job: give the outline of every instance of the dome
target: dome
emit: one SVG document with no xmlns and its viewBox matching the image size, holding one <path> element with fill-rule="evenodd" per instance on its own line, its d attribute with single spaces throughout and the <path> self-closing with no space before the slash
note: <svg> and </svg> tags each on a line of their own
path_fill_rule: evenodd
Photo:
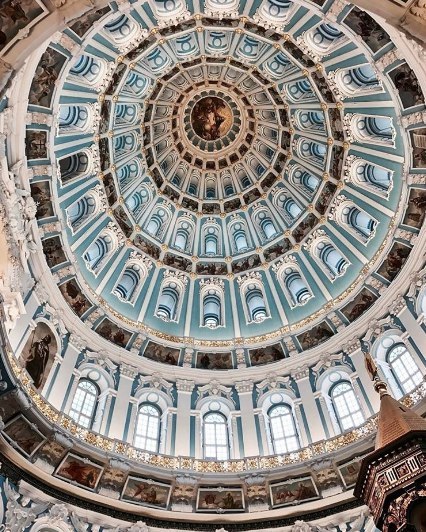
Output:
<svg viewBox="0 0 426 532">
<path fill-rule="evenodd" d="M 425 278 L 424 250 L 426 79 L 419 46 L 379 16 L 342 1 L 288 0 L 119 0 L 82 9 L 53 30 L 52 12 L 24 7 L 15 25 L 34 16 L 34 32 L 15 41 L 18 47 L 35 38 L 26 60 L 5 88 L 0 110 L 4 147 L 1 157 L 5 253 L 2 290 L 6 352 L 2 366 L 15 396 L 4 395 L 4 439 L 43 472 L 43 482 L 77 488 L 75 496 L 87 502 L 92 491 L 99 505 L 117 504 L 118 520 L 146 516 L 154 527 L 170 521 L 169 511 L 178 511 L 192 523 L 217 523 L 214 511 L 246 524 L 274 518 L 282 527 L 294 525 L 294 503 L 302 503 L 298 515 L 314 521 L 334 502 L 343 510 L 360 510 L 350 495 L 361 456 L 370 450 L 378 406 L 363 355 L 370 351 L 394 396 L 424 413 Z M 20 450 L 13 431 L 19 417 L 39 434 L 34 449 Z M 80 475 L 89 462 L 93 480 Z M 35 409 L 26 414 L 25 401 Z"/>
<path fill-rule="evenodd" d="M 388 285 L 410 253 L 410 245 L 395 246 L 395 230 L 402 219 L 401 200 L 408 193 L 401 176 L 405 172 L 404 145 L 407 135 L 399 126 L 392 88 L 371 63 L 371 50 L 355 38 L 354 24 L 323 23 L 316 15 L 296 34 L 279 33 L 285 21 L 296 20 L 296 5 L 267 3 L 251 8 L 251 16 L 235 19 L 217 15 L 230 13 L 226 3 L 208 6 L 205 14 L 186 11 L 182 2 L 171 2 L 172 12 L 162 11 L 155 1 L 143 24 L 129 12 L 111 12 L 80 36 L 82 48 L 67 61 L 57 48 L 47 47 L 41 62 L 62 65 L 54 97 L 58 131 L 51 148 L 57 166 L 51 193 L 63 224 L 62 236 L 45 239 L 45 253 L 55 271 L 61 264 L 74 264 L 75 277 L 58 286 L 82 321 L 90 320 L 90 309 L 102 309 L 105 319 L 93 327 L 98 333 L 124 348 L 138 330 L 153 341 L 166 340 L 178 350 L 186 343 L 228 352 L 238 344 L 254 348 L 260 337 L 288 356 L 284 344 L 294 343 L 297 352 L 326 341 L 361 316 L 380 297 L 380 287 Z M 344 52 L 356 56 L 338 68 L 333 58 Z M 33 81 L 38 87 L 46 72 L 40 68 Z M 396 268 L 383 259 L 394 249 Z M 234 361 L 223 356 L 224 369 L 234 367 Z M 54 257 L 51 248 L 60 248 L 65 256 Z M 171 30 L 171 16 L 179 25 Z"/>
<path fill-rule="evenodd" d="M 110 321 L 124 330 L 117 343 L 124 347 L 133 332 L 142 330 L 153 340 L 161 338 L 180 347 L 190 339 L 201 347 L 229 350 L 242 338 L 245 346 L 256 344 L 258 336 L 276 344 L 292 334 L 300 351 L 325 341 L 359 317 L 379 296 L 373 275 L 393 245 L 392 235 L 403 213 L 398 213 L 399 200 L 406 192 L 400 177 L 404 170 L 404 134 L 399 126 L 390 89 L 369 62 L 369 52 L 355 40 L 353 28 L 325 23 L 314 17 L 297 35 L 279 34 L 280 25 L 271 13 L 279 12 L 283 21 L 295 16 L 288 5 L 266 4 L 241 21 L 186 13 L 178 1 L 173 8 L 182 12 L 177 31 L 168 29 L 168 15 L 153 8 L 156 17 L 139 26 L 130 14 L 111 13 L 83 36 L 82 50 L 65 66 L 57 88 L 58 122 L 53 151 L 58 167 L 52 191 L 65 226 L 59 244 L 68 262 L 77 266 L 75 278 L 89 305 L 103 308 L 109 322 L 94 329 L 114 342 Z M 355 49 L 358 57 L 344 69 L 319 64 L 320 59 Z M 354 98 L 362 101 L 362 108 L 343 101 Z M 102 53 L 94 54 L 95 43 L 102 43 Z M 80 310 L 83 322 L 91 315 Z"/>
</svg>

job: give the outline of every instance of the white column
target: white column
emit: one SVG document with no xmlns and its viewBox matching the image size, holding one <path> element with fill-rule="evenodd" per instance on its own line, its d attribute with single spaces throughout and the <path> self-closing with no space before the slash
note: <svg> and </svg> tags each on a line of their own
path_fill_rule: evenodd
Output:
<svg viewBox="0 0 426 532">
<path fill-rule="evenodd" d="M 244 456 L 248 457 L 255 456 L 259 456 L 259 446 L 255 420 L 252 394 L 253 388 L 253 381 L 244 381 L 235 383 L 235 387 L 238 393 L 240 405 L 240 412 L 242 428 Z"/>
<path fill-rule="evenodd" d="M 236 412 L 232 412 L 230 421 L 231 431 L 231 442 L 230 440 L 231 449 L 230 458 L 237 459 L 241 457 L 239 442 L 239 438 L 237 422 L 237 416 Z"/>
<path fill-rule="evenodd" d="M 100 432 L 105 419 L 108 416 L 111 399 L 111 389 L 107 388 L 99 395 L 96 409 L 95 416 L 92 427 L 92 430 L 96 432 Z"/>
<path fill-rule="evenodd" d="M 310 443 L 309 440 L 304 420 L 301 411 L 301 406 L 302 402 L 300 399 L 294 403 L 294 414 L 298 428 L 300 444 L 301 447 L 305 447 Z"/>
<path fill-rule="evenodd" d="M 177 393 L 176 431 L 175 438 L 175 456 L 190 456 L 190 444 L 191 436 L 190 432 L 191 408 L 191 397 L 194 386 L 194 382 L 189 380 L 177 379 L 176 383 Z"/>
<path fill-rule="evenodd" d="M 360 404 L 362 411 L 364 414 L 365 419 L 368 419 L 372 414 L 371 410 L 368 405 L 362 392 L 361 385 L 359 377 L 354 373 L 351 378 L 352 385 L 356 396 Z"/>
<path fill-rule="evenodd" d="M 69 342 L 66 350 L 64 354 L 54 382 L 47 398 L 52 405 L 59 410 L 62 410 L 67 399 L 66 395 L 71 376 L 74 372 L 78 357 L 82 350 L 86 347 L 82 340 L 76 335 L 72 334 L 69 339 Z"/>
<path fill-rule="evenodd" d="M 319 391 L 314 394 L 319 400 L 324 418 L 330 435 L 331 437 L 339 434 L 340 430 L 338 428 L 337 418 L 334 424 L 330 412 L 327 402 L 325 398 L 320 391 Z"/>
<path fill-rule="evenodd" d="M 367 371 L 365 364 L 365 358 L 364 354 L 359 347 L 356 351 L 348 353 L 353 363 L 355 370 L 365 392 L 370 402 L 373 412 L 378 412 L 380 408 L 380 398 L 374 389 L 373 383 Z M 364 396 L 361 390 L 360 391 L 359 397 L 363 404 L 367 405 L 364 400 Z M 367 416 L 370 411 L 369 407 L 365 413 Z"/>
<path fill-rule="evenodd" d="M 106 435 L 107 425 L 111 408 L 112 398 L 116 396 L 116 391 L 111 389 L 107 389 L 104 393 L 106 393 L 104 407 L 100 425 L 99 430 L 100 434 Z"/>
<path fill-rule="evenodd" d="M 273 451 L 269 436 L 267 432 L 266 425 L 267 420 L 265 419 L 265 415 L 261 409 L 257 409 L 259 423 L 261 438 L 263 449 L 263 455 L 273 454 Z"/>
<path fill-rule="evenodd" d="M 114 407 L 112 421 L 108 435 L 110 438 L 122 440 L 123 439 L 126 421 L 127 419 L 128 409 L 131 402 L 131 395 L 133 383 L 135 378 L 138 373 L 137 369 L 131 366 L 122 363 L 120 366 L 120 377 L 115 404 Z"/>
<path fill-rule="evenodd" d="M 203 457 L 202 443 L 201 438 L 201 429 L 202 431 L 200 413 L 199 411 L 195 411 L 195 433 L 194 437 L 195 441 L 195 446 L 194 450 L 195 458 L 199 459 Z M 174 453 L 178 455 L 176 452 Z"/>
<path fill-rule="evenodd" d="M 173 454 L 174 455 L 175 454 L 171 452 L 172 446 L 172 429 L 173 415 L 177 413 L 175 409 L 172 409 L 168 408 L 166 416 L 167 416 L 165 421 L 166 423 L 166 430 L 165 443 L 164 454 L 169 455 Z"/>
<path fill-rule="evenodd" d="M 127 432 L 127 436 L 126 438 L 129 443 L 133 444 L 134 440 L 135 431 L 136 425 L 136 420 L 138 412 L 138 402 L 135 398 L 130 398 L 131 409 L 130 414 L 129 424 L 129 428 Z"/>
<path fill-rule="evenodd" d="M 301 402 L 303 406 L 304 413 L 310 436 L 312 442 L 320 441 L 326 439 L 326 436 L 317 403 L 309 379 L 309 367 L 302 367 L 293 372 L 292 376 L 296 382 L 299 391 Z"/>
</svg>

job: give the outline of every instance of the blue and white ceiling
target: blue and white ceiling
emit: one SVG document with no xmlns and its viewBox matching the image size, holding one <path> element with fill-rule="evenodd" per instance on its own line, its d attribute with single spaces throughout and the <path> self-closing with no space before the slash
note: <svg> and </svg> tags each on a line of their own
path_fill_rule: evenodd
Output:
<svg viewBox="0 0 426 532">
<path fill-rule="evenodd" d="M 139 332 L 179 348 L 191 337 L 204 349 L 229 349 L 236 344 L 277 343 L 290 336 L 292 348 L 301 351 L 334 335 L 370 307 L 399 272 L 412 247 L 411 238 L 420 228 L 403 221 L 409 190 L 403 174 L 424 172 L 411 156 L 411 140 L 400 124 L 400 116 L 425 109 L 423 97 L 409 66 L 395 55 L 385 70 L 375 64 L 395 48 L 389 36 L 368 15 L 350 5 L 335 10 L 334 2 L 273 0 L 154 0 L 115 3 L 66 29 L 43 53 L 30 93 L 29 112 L 52 114 L 52 126 L 35 121 L 27 127 L 27 155 L 30 165 L 41 168 L 50 161 L 56 169 L 51 177 L 35 169 L 31 188 L 40 208 L 38 215 L 47 261 L 65 298 L 84 322 L 122 347 L 130 349 Z M 231 112 L 229 131 L 217 139 L 204 140 L 194 130 L 191 116 L 196 103 L 205 98 L 220 98 Z M 400 90 L 402 72 L 413 88 Z M 62 231 L 47 223 L 62 221 Z"/>
</svg>

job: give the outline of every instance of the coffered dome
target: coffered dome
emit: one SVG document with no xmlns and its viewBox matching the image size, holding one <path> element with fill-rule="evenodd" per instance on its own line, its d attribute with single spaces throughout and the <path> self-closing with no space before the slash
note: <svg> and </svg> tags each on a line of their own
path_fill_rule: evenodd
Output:
<svg viewBox="0 0 426 532">
<path fill-rule="evenodd" d="M 276 344 L 281 357 L 326 341 L 362 315 L 375 302 L 411 252 L 410 235 L 395 249 L 395 232 L 403 219 L 407 188 L 402 178 L 410 163 L 405 156 L 408 139 L 397 118 L 402 102 L 374 61 L 379 28 L 365 42 L 356 37 L 356 15 L 322 20 L 318 6 L 288 2 L 248 3 L 238 18 L 227 2 L 206 4 L 206 12 L 188 11 L 180 1 L 105 13 L 91 28 L 71 27 L 69 35 L 78 35 L 81 47 L 68 58 L 62 55 L 64 39 L 46 49 L 41 64 L 62 64 L 55 92 L 49 96 L 55 109 L 57 135 L 51 148 L 57 170 L 51 189 L 65 229 L 61 236 L 44 241 L 48 257 L 50 242 L 64 250 L 61 259 L 77 266 L 74 281 L 60 282 L 60 288 L 73 306 L 84 322 L 94 307 L 102 308 L 107 318 L 93 327 L 102 335 L 126 347 L 134 330 L 166 341 L 178 349 L 191 341 L 206 349 L 229 350 L 241 343 L 249 348 L 260 340 Z M 38 68 L 34 82 L 38 86 L 47 72 Z M 380 47 L 392 46 L 390 38 L 382 33 Z M 389 252 L 399 265 L 395 271 L 388 263 Z M 410 105 L 421 105 L 424 97 L 419 93 Z M 223 367 L 233 367 L 235 362 L 229 356 Z M 41 104 L 33 94 L 32 105 Z M 50 266 L 57 271 L 58 259 Z"/>
<path fill-rule="evenodd" d="M 76 524 L 74 513 L 57 519 L 71 524 L 54 531 L 122 529 L 117 521 L 148 520 L 125 528 L 131 532 L 198 527 L 201 531 L 232 532 L 270 525 L 285 532 L 300 532 L 297 518 L 317 523 L 304 530 L 370 530 L 372 525 L 352 495 L 361 457 L 371 450 L 379 401 L 368 373 L 377 373 L 395 397 L 424 415 L 426 362 L 422 348 L 426 340 L 425 208 L 426 204 L 426 75 L 421 47 L 378 17 L 342 0 L 95 0 L 91 3 L 75 0 L 24 0 L 21 11 L 11 2 L 13 37 L 5 56 L 15 70 L 0 102 L 0 288 L 3 323 L 0 329 L 0 438 L 6 450 L 4 466 L 12 479 L 22 472 L 22 495 L 4 488 L 12 502 L 25 507 L 26 497 L 40 501 L 35 488 L 95 513 Z M 44 514 L 30 531 L 41 532 L 51 524 Z M 10 10 L 0 7 L 0 23 Z M 25 65 L 20 49 L 27 42 Z"/>
</svg>

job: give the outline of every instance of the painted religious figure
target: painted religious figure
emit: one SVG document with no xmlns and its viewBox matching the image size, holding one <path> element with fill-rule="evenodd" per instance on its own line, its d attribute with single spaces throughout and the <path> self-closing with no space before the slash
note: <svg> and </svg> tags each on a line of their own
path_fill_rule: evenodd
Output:
<svg viewBox="0 0 426 532">
<path fill-rule="evenodd" d="M 287 480 L 278 484 L 272 485 L 270 487 L 272 506 L 275 507 L 283 506 L 319 498 L 318 491 L 313 481 L 312 477 L 308 476 L 303 478 Z"/>
<path fill-rule="evenodd" d="M 253 366 L 271 363 L 283 359 L 284 355 L 283 350 L 280 344 L 274 344 L 276 345 L 268 346 L 262 348 L 251 350 L 249 352 L 251 364 Z"/>
<path fill-rule="evenodd" d="M 124 487 L 121 498 L 123 500 L 129 502 L 162 508 L 167 508 L 168 506 L 171 490 L 169 485 L 141 478 L 133 477 L 129 476 Z"/>
<path fill-rule="evenodd" d="M 229 488 L 229 489 L 218 487 L 220 488 L 200 488 L 198 491 L 196 507 L 197 511 L 219 511 L 223 512 L 236 511 L 243 511 L 245 508 L 244 498 L 242 489 L 238 488 Z"/>
<path fill-rule="evenodd" d="M 179 357 L 179 350 L 160 345 L 153 342 L 149 342 L 144 352 L 144 357 L 148 358 L 152 360 L 166 364 L 173 365 L 177 365 Z"/>
<path fill-rule="evenodd" d="M 355 485 L 358 475 L 360 467 L 361 458 L 350 462 L 339 467 L 338 470 L 346 487 L 348 488 Z"/>
<path fill-rule="evenodd" d="M 43 435 L 38 431 L 34 424 L 31 424 L 24 416 L 20 415 L 7 424 L 3 431 L 6 438 L 14 443 L 19 450 L 28 457 L 32 456 L 45 440 Z"/>
<path fill-rule="evenodd" d="M 29 28 L 46 15 L 47 15 L 47 9 L 40 0 L 2 0 L 0 3 L 0 52 L 5 49 L 11 46 L 13 40 L 17 37 L 19 32 L 25 28 Z"/>
<path fill-rule="evenodd" d="M 205 97 L 198 101 L 193 108 L 191 116 L 191 122 L 195 132 L 204 140 L 211 141 L 217 140 L 226 134 L 229 130 L 232 124 L 232 111 L 225 101 L 217 97 Z"/>
<path fill-rule="evenodd" d="M 68 481 L 71 481 L 91 490 L 95 489 L 99 481 L 99 480 L 104 468 L 96 464 L 85 458 L 84 459 L 70 453 L 69 453 L 62 462 L 55 473 L 56 476 Z"/>
<path fill-rule="evenodd" d="M 38 323 L 27 342 L 22 352 L 21 358 L 22 364 L 32 379 L 35 387 L 39 390 L 43 387 L 47 379 L 48 374 L 53 363 L 53 359 L 57 349 L 57 343 L 52 331 L 46 323 Z"/>
</svg>

